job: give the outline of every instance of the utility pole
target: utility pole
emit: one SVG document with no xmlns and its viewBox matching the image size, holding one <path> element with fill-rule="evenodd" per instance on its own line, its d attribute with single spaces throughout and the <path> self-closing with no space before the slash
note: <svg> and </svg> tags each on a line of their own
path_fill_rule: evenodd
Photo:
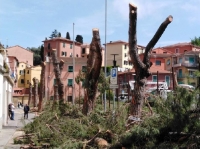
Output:
<svg viewBox="0 0 200 149">
<path fill-rule="evenodd" d="M 106 40 L 107 30 L 107 0 L 105 0 L 105 48 L 104 57 L 105 57 L 104 62 L 105 64 L 104 65 L 105 75 L 105 79 L 107 77 L 106 72 L 107 74 L 107 61 L 106 63 L 107 59 L 106 53 L 108 52 L 106 52 L 107 48 Z M 106 92 L 105 90 L 104 97 L 104 112 L 106 112 Z"/>
<path fill-rule="evenodd" d="M 74 47 L 75 49 L 74 36 L 74 25 L 75 25 L 73 22 L 73 83 L 72 81 L 73 85 L 72 89 L 73 88 L 72 102 L 73 106 L 75 102 L 75 51 Z"/>
</svg>

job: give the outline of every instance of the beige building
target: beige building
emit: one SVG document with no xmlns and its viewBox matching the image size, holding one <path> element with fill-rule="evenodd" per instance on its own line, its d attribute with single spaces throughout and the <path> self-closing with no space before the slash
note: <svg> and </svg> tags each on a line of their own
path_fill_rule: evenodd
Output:
<svg viewBox="0 0 200 149">
<path fill-rule="evenodd" d="M 115 56 L 116 64 L 117 66 L 121 68 L 130 69 L 134 66 L 133 65 L 130 60 L 129 51 L 129 46 L 128 42 L 123 41 L 120 40 L 116 41 L 110 41 L 110 42 L 106 44 L 106 52 L 107 66 L 113 66 L 113 61 Z M 144 53 L 145 49 L 145 47 L 141 46 L 138 45 L 138 54 L 143 53 Z"/>
</svg>

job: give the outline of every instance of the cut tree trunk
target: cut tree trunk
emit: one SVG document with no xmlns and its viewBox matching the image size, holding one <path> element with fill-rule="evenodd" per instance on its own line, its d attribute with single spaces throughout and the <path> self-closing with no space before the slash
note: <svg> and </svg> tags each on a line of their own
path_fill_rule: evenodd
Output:
<svg viewBox="0 0 200 149">
<path fill-rule="evenodd" d="M 41 69 L 40 83 L 40 93 L 39 98 L 38 111 L 39 113 L 42 109 L 42 103 L 44 95 L 44 91 L 45 77 L 45 69 L 46 63 L 44 62 L 41 63 L 42 71 Z"/>
<path fill-rule="evenodd" d="M 173 18 L 172 16 L 167 17 L 165 21 L 161 24 L 154 36 L 151 40 L 146 47 L 144 55 L 143 62 L 140 58 L 137 52 L 137 37 L 136 33 L 137 13 L 137 7 L 131 4 L 129 4 L 129 52 L 131 59 L 132 63 L 133 63 L 136 75 L 136 80 L 134 86 L 134 92 L 132 101 L 130 105 L 131 106 L 130 109 L 131 115 L 141 118 L 141 112 L 145 97 L 145 88 L 147 81 L 147 79 L 151 74 L 149 70 L 152 64 L 150 61 L 150 55 L 153 48 L 165 30 L 168 25 L 168 24 L 172 22 Z"/>
<path fill-rule="evenodd" d="M 29 83 L 29 98 L 28 103 L 29 107 L 32 102 L 32 85 L 33 84 Z"/>
<path fill-rule="evenodd" d="M 98 84 L 98 80 L 100 73 L 102 61 L 102 50 L 100 41 L 99 30 L 97 29 L 93 29 L 93 36 L 92 41 L 90 45 L 90 49 L 88 57 L 87 64 L 86 81 L 85 79 L 86 87 L 86 92 L 84 100 L 85 100 L 83 106 L 83 114 L 87 115 L 88 114 L 94 109 L 94 104 L 96 96 L 97 88 Z"/>
<path fill-rule="evenodd" d="M 59 99 L 60 100 L 63 102 L 64 100 L 64 86 L 61 80 L 61 72 L 63 69 L 64 62 L 62 59 L 59 63 L 56 55 L 56 49 L 52 49 L 52 57 L 54 69 L 55 79 L 56 79 L 54 87 L 54 99 L 55 101 Z"/>
<path fill-rule="evenodd" d="M 39 83 L 38 78 L 37 80 L 34 76 L 33 80 L 34 84 L 34 104 L 33 102 L 35 108 L 36 106 L 37 108 L 38 98 L 38 81 Z"/>
</svg>

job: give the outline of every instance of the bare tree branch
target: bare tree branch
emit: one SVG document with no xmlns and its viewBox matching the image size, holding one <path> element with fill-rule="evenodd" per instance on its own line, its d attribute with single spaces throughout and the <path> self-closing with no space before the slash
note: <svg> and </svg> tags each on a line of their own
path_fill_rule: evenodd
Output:
<svg viewBox="0 0 200 149">
<path fill-rule="evenodd" d="M 148 68 L 150 67 L 150 63 L 149 58 L 150 60 L 150 54 L 153 48 L 164 32 L 168 25 L 169 24 L 172 22 L 173 18 L 171 15 L 167 17 L 165 21 L 161 24 L 157 31 L 151 40 L 147 45 L 145 51 L 143 62 Z"/>
</svg>

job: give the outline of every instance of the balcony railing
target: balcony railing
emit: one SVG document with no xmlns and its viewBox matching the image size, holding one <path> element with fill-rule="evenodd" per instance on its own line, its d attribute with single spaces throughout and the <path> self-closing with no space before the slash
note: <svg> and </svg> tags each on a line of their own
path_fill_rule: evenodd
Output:
<svg viewBox="0 0 200 149">
<path fill-rule="evenodd" d="M 178 67 L 182 66 L 189 67 L 196 67 L 200 65 L 197 63 L 189 63 L 183 62 L 181 63 L 176 63 L 172 66 L 174 67 Z"/>
<path fill-rule="evenodd" d="M 189 78 L 187 77 L 191 78 L 194 78 L 196 76 L 194 75 L 189 75 L 181 74 L 177 74 L 177 79 Z"/>
</svg>

